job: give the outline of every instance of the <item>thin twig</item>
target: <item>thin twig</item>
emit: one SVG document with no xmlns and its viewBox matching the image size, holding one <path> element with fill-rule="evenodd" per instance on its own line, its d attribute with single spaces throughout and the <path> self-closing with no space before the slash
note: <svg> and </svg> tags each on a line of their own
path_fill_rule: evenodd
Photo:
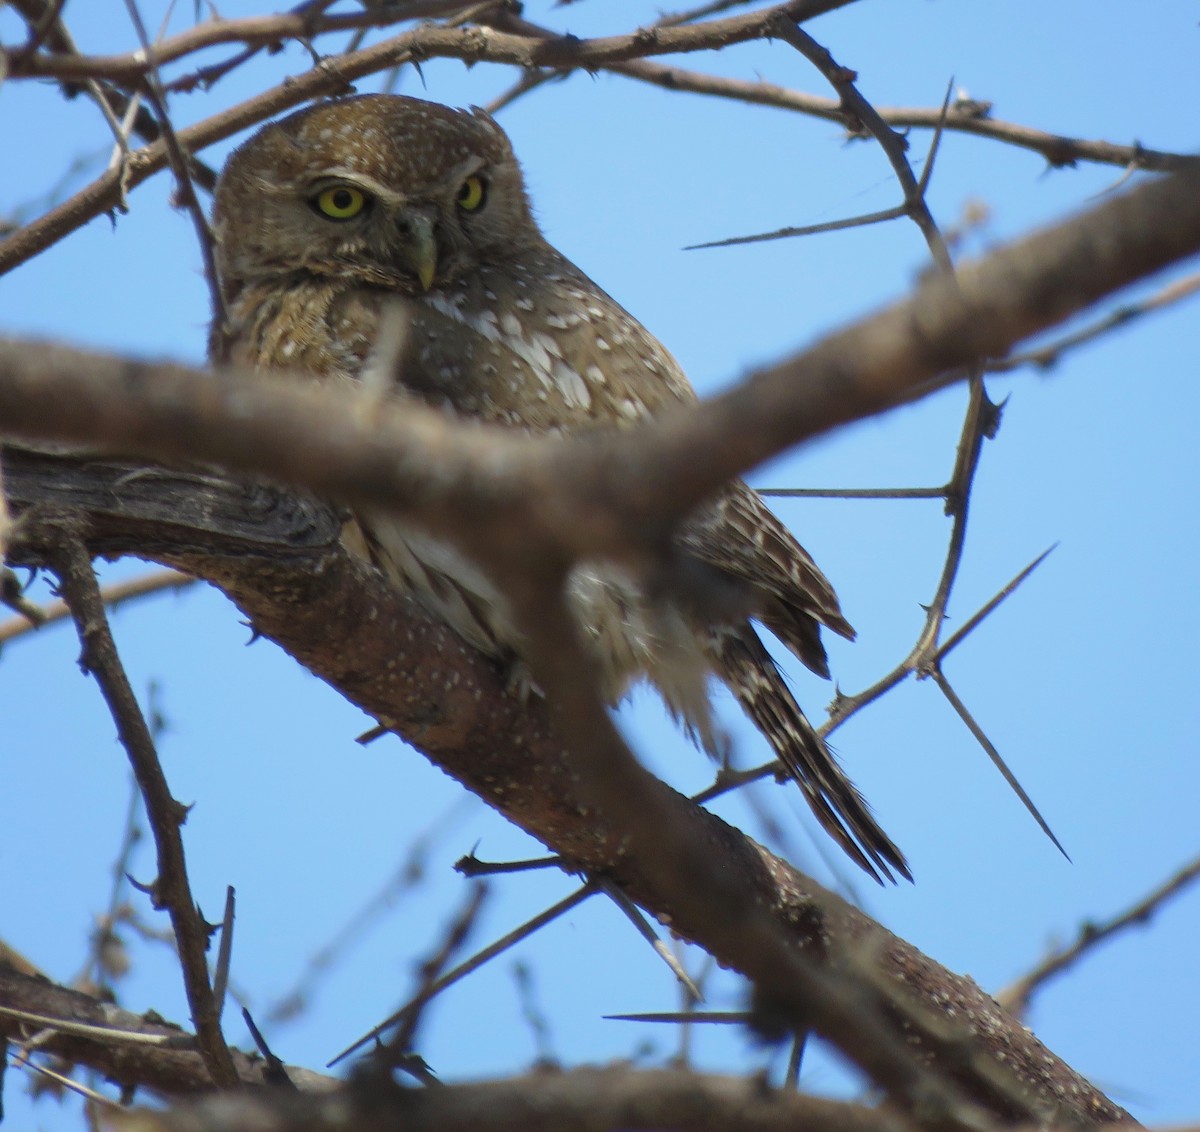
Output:
<svg viewBox="0 0 1200 1132">
<path fill-rule="evenodd" d="M 102 1041 L 157 1046 L 168 1045 L 173 1039 L 163 1034 L 152 1034 L 80 1022 L 69 1018 L 60 1018 L 22 1010 L 0 1004 L 0 1014 L 47 1029 L 62 1033 Z"/>
<path fill-rule="evenodd" d="M 204 66 L 192 73 L 165 85 L 164 90 L 172 92 L 189 92 L 198 88 L 209 89 L 224 76 L 248 62 L 260 53 L 267 45 L 260 42 L 245 47 L 229 58 L 217 63 Z M 318 31 L 314 17 L 320 17 L 335 0 L 304 0 L 285 13 L 290 16 L 298 16 L 313 21 L 313 31 L 305 38 L 310 38 Z M 371 15 L 370 6 L 364 5 L 364 15 Z"/>
<path fill-rule="evenodd" d="M 740 1011 L 669 1011 L 665 1012 L 648 1012 L 604 1015 L 605 1020 L 628 1021 L 661 1024 L 688 1024 L 692 1022 L 719 1025 L 745 1025 L 753 1022 L 753 1016 L 750 1012 Z"/>
<path fill-rule="evenodd" d="M 82 88 L 98 105 L 111 128 L 117 125 L 113 132 L 124 154 L 122 161 L 128 161 L 127 137 L 130 130 L 151 143 L 161 136 L 153 115 L 139 104 L 140 94 L 137 90 L 131 95 L 106 80 L 106 76 L 95 76 L 82 82 L 63 79 L 59 83 L 68 98 Z M 65 0 L 54 0 L 49 4 L 44 0 L 12 0 L 28 23 L 38 22 L 41 35 L 37 36 L 8 62 L 18 62 L 35 53 L 42 42 L 41 36 L 56 55 L 78 56 L 79 52 L 72 37 L 59 16 Z M 210 191 L 215 185 L 216 173 L 198 159 L 192 158 L 193 175 L 200 186 Z"/>
<path fill-rule="evenodd" d="M 30 30 L 30 37 L 27 43 L 13 54 L 13 59 L 19 60 L 25 56 L 35 54 L 44 43 L 49 43 L 57 50 L 73 49 L 73 42 L 59 19 L 66 0 L 50 0 L 49 4 L 41 0 L 14 0 L 13 5 L 20 13 Z"/>
<path fill-rule="evenodd" d="M 59 578 L 63 598 L 72 610 L 81 644 L 81 666 L 95 677 L 113 718 L 142 793 L 157 849 L 158 877 L 149 890 L 156 906 L 166 907 L 175 933 L 187 998 L 197 1034 L 197 1042 L 215 1085 L 230 1086 L 238 1081 L 234 1065 L 223 1038 L 207 970 L 208 926 L 201 916 L 190 889 L 180 831 L 188 810 L 172 797 L 156 753 L 152 737 L 120 662 L 88 553 L 77 535 L 64 532 L 56 552 L 55 571 Z"/>
<path fill-rule="evenodd" d="M 0 604 L 17 611 L 19 616 L 6 624 L 17 627 L 18 632 L 31 631 L 41 626 L 47 619 L 42 610 L 38 605 L 25 596 L 24 590 L 16 574 L 6 566 L 0 565 Z M 6 510 L 0 519 L 7 529 L 11 529 Z M 6 535 L 8 530 L 0 530 L 0 535 Z M 0 492 L 4 486 L 0 480 Z"/>
<path fill-rule="evenodd" d="M 129 794 L 120 846 L 113 866 L 107 911 L 92 934 L 89 953 L 80 982 L 111 992 L 111 986 L 106 977 L 114 974 L 113 964 L 106 959 L 107 944 L 117 940 L 115 931 L 121 907 L 121 898 L 127 884 L 132 854 L 141 837 L 139 817 L 141 796 L 136 779 L 131 774 Z"/>
<path fill-rule="evenodd" d="M 843 106 L 879 144 L 897 176 L 904 194 L 904 208 L 923 233 L 938 270 L 952 274 L 953 268 L 949 252 L 925 200 L 923 183 L 916 178 L 907 159 L 908 140 L 889 125 L 867 99 L 861 95 L 855 84 L 855 73 L 837 63 L 828 50 L 793 21 L 781 17 L 779 24 L 781 37 L 803 54 L 822 74 L 838 94 Z"/>
<path fill-rule="evenodd" d="M 172 569 L 161 569 L 129 580 L 104 586 L 101 591 L 101 599 L 104 605 L 111 608 L 132 600 L 167 590 L 180 590 L 196 584 L 196 578 Z M 28 616 L 23 616 L 0 623 L 0 645 L 30 634 L 43 625 L 53 623 L 70 617 L 72 613 L 65 602 L 58 600 L 41 607 L 34 606 L 36 622 Z"/>
<path fill-rule="evenodd" d="M 523 1019 L 528 1026 L 533 1036 L 537 1055 L 535 1064 L 542 1066 L 549 1066 L 557 1064 L 558 1060 L 554 1055 L 550 1035 L 550 1027 L 544 1011 L 539 1007 L 535 991 L 535 979 L 532 967 L 525 960 L 517 959 L 513 963 L 511 968 Z"/>
<path fill-rule="evenodd" d="M 406 1012 L 396 1031 L 380 1054 L 387 1064 L 397 1064 L 399 1060 L 413 1052 L 417 1030 L 423 1017 L 425 1009 L 441 990 L 441 976 L 450 959 L 461 949 L 477 920 L 489 890 L 485 882 L 471 884 L 462 908 L 449 924 L 437 948 L 420 966 L 420 981 L 416 992 L 409 1001 Z"/>
<path fill-rule="evenodd" d="M 944 499 L 948 490 L 944 486 L 923 488 L 867 488 L 863 489 L 847 488 L 756 488 L 757 494 L 766 497 L 830 499 Z"/>
<path fill-rule="evenodd" d="M 1080 929 L 1076 941 L 1064 948 L 1056 949 L 1031 971 L 995 996 L 1000 1005 L 1015 1017 L 1022 1018 L 1028 1011 L 1033 995 L 1052 979 L 1066 972 L 1101 943 L 1128 928 L 1146 924 L 1168 902 L 1200 878 L 1200 857 L 1187 865 L 1154 890 L 1124 911 L 1105 921 L 1085 923 Z"/>
<path fill-rule="evenodd" d="M 950 96 L 949 87 L 943 105 L 941 119 L 936 127 L 920 179 L 910 185 L 907 178 L 901 176 L 906 198 L 903 204 L 872 213 L 844 219 L 798 227 L 787 227 L 764 233 L 729 238 L 686 246 L 684 250 L 708 249 L 822 234 L 886 222 L 908 216 L 913 217 L 927 234 L 934 233 L 937 237 L 931 244 L 931 249 L 945 246 L 924 203 L 925 194 L 935 166 L 936 157 L 944 131 Z M 907 161 L 902 157 L 908 143 L 904 141 L 904 148 L 896 151 L 884 147 L 894 165 L 897 153 L 901 158 L 899 168 L 908 169 Z M 881 116 L 876 112 L 870 127 L 872 132 L 881 128 L 896 136 Z M 939 263 L 945 270 L 949 263 L 948 254 L 944 264 Z M 860 111 L 860 104 L 855 103 L 855 111 Z"/>
<path fill-rule="evenodd" d="M 459 858 L 454 865 L 455 870 L 465 877 L 474 877 L 541 870 L 553 868 L 563 868 L 564 864 L 563 858 L 557 855 L 509 862 L 489 862 L 481 860 L 472 853 Z"/>
<path fill-rule="evenodd" d="M 953 101 L 944 113 L 945 130 L 973 135 L 1040 154 L 1051 168 L 1070 167 L 1083 162 L 1166 173 L 1197 161 L 1194 155 L 1143 148 L 1140 144 L 1124 145 L 1104 140 L 1077 138 L 991 117 L 990 103 L 961 99 Z M 601 69 L 674 92 L 679 91 L 726 100 L 781 109 L 845 126 L 853 138 L 862 136 L 840 101 L 768 83 L 729 78 L 644 60 L 604 65 Z M 895 129 L 936 129 L 944 115 L 938 107 L 876 107 L 879 116 Z"/>
<path fill-rule="evenodd" d="M 116 1111 L 122 1111 L 124 1106 L 65 1074 L 59 1072 L 32 1059 L 30 1053 L 19 1047 L 13 1056 L 14 1063 L 20 1067 L 25 1068 L 50 1080 L 88 1101 L 102 1105 Z"/>
<path fill-rule="evenodd" d="M 249 1010 L 243 1006 L 241 1013 L 243 1021 L 266 1065 L 264 1075 L 265 1083 L 296 1088 L 283 1062 L 271 1049 Z"/>
<path fill-rule="evenodd" d="M 225 343 L 227 322 L 224 302 L 218 282 L 215 262 L 213 234 L 197 197 L 191 173 L 190 156 L 181 143 L 170 118 L 154 46 L 149 38 L 136 0 L 124 0 L 147 63 L 145 88 L 158 122 L 176 184 L 176 204 L 187 212 L 196 234 L 209 293 L 211 310 L 211 341 L 220 344 Z M 223 348 L 217 354 L 219 360 L 224 360 Z"/>
<path fill-rule="evenodd" d="M 735 246 L 822 234 L 882 223 L 901 218 L 909 214 L 906 206 L 901 205 L 868 214 L 832 221 L 797 227 L 790 226 L 762 233 L 731 237 L 684 246 L 684 251 L 711 249 Z"/>
<path fill-rule="evenodd" d="M 807 1031 L 795 1034 L 790 1044 L 788 1061 L 785 1073 L 784 1082 L 785 1086 L 798 1091 L 801 1069 L 809 1035 Z"/>
<path fill-rule="evenodd" d="M 431 997 L 474 971 L 490 960 L 573 908 L 598 891 L 598 886 L 589 882 L 573 893 L 483 949 L 466 961 L 437 979 L 426 990 L 427 997 Z M 397 1011 L 334 1057 L 325 1067 L 331 1067 L 382 1035 L 385 1031 L 405 1018 L 408 1012 L 417 1006 L 414 1000 Z"/>
<path fill-rule="evenodd" d="M 1031 365 L 1047 370 L 1058 364 L 1064 354 L 1151 313 L 1178 303 L 1200 291 L 1200 271 L 1171 282 L 1143 300 L 1119 306 L 1101 318 L 1079 330 L 1036 348 L 1002 358 L 988 360 L 987 369 L 989 373 L 1006 373 L 1026 365 Z"/>
<path fill-rule="evenodd" d="M 465 794 L 453 803 L 422 831 L 413 836 L 404 857 L 379 888 L 332 933 L 309 957 L 304 967 L 291 985 L 261 1012 L 268 1024 L 274 1025 L 295 1019 L 305 1010 L 321 979 L 329 975 L 353 943 L 362 939 L 372 925 L 396 905 L 403 894 L 415 890 L 426 878 L 429 854 L 438 835 L 449 831 L 453 813 L 471 802 Z"/>
</svg>

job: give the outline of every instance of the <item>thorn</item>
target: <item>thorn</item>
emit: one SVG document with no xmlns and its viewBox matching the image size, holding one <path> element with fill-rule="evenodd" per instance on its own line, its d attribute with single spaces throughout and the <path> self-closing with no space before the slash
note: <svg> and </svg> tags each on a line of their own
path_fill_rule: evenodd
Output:
<svg viewBox="0 0 1200 1132">
<path fill-rule="evenodd" d="M 284 1064 L 270 1049 L 247 1008 L 242 1007 L 242 1018 L 256 1046 L 266 1063 L 263 1072 L 264 1080 L 267 1084 L 283 1086 L 294 1090 L 298 1088 L 288 1075 Z"/>
<path fill-rule="evenodd" d="M 949 684 L 941 670 L 934 670 L 931 675 L 955 710 L 984 750 L 1044 833 L 1067 861 L 1072 860 L 1030 797 L 998 751 Z"/>
</svg>

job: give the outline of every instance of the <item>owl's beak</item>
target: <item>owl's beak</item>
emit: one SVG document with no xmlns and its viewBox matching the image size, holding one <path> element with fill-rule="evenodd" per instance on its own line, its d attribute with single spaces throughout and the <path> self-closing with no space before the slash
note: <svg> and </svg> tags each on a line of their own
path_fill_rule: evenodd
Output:
<svg viewBox="0 0 1200 1132">
<path fill-rule="evenodd" d="M 435 230 L 435 218 L 428 213 L 415 209 L 403 211 L 398 220 L 397 226 L 403 238 L 399 251 L 400 257 L 405 266 L 409 268 L 418 279 L 423 290 L 428 291 L 434 282 L 438 264 L 438 249 Z"/>
</svg>

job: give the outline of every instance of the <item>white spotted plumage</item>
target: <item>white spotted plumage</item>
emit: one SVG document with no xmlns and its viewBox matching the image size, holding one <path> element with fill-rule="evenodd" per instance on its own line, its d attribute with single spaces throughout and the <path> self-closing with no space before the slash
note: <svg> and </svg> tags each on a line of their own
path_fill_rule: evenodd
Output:
<svg viewBox="0 0 1200 1132">
<path fill-rule="evenodd" d="M 219 274 L 230 317 L 235 360 L 263 368 L 296 368 L 347 382 L 380 368 L 371 350 L 392 306 L 402 308 L 404 332 L 396 373 L 399 391 L 463 417 L 544 433 L 630 425 L 695 397 L 676 361 L 644 327 L 544 240 L 532 217 L 520 170 L 507 138 L 490 117 L 397 96 L 365 96 L 323 103 L 266 127 L 234 153 L 220 179 L 214 216 Z M 726 683 L 801 787 L 818 820 L 858 863 L 874 876 L 908 875 L 907 865 L 802 712 L 749 620 L 740 613 L 714 624 L 671 595 L 648 595 L 640 579 L 604 563 L 586 563 L 569 581 L 572 605 L 605 670 L 605 693 L 616 701 L 635 678 L 648 678 L 691 732 L 708 747 L 715 746 L 705 685 L 708 670 Z M 751 490 L 738 481 L 681 525 L 676 546 L 738 592 L 742 603 L 812 669 L 828 674 L 819 626 L 852 637 L 832 589 L 805 551 Z M 387 516 L 368 513 L 357 516 L 375 561 L 476 647 L 509 661 L 521 646 L 504 602 L 484 574 L 456 551 Z M 332 184 L 354 190 L 365 202 L 350 216 L 321 213 L 319 189 Z"/>
</svg>

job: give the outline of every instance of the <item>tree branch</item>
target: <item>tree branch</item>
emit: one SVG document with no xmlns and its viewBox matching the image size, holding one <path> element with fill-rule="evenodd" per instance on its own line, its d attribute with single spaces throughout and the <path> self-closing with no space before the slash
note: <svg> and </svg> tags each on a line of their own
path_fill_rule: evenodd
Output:
<svg viewBox="0 0 1200 1132">
<path fill-rule="evenodd" d="M 372 571 L 328 543 L 300 572 L 261 550 L 255 559 L 216 560 L 211 550 L 182 554 L 159 541 L 154 557 L 214 579 L 237 600 L 257 627 L 353 700 L 416 742 L 446 769 L 573 863 L 611 878 L 663 921 L 751 979 L 791 1025 L 806 1017 L 905 1107 L 959 1126 L 979 1117 L 967 1100 L 1011 1119 L 1069 1113 L 1090 1119 L 1119 1119 L 1123 1113 L 1045 1051 L 970 983 L 956 979 L 730 828 L 644 773 L 620 741 L 587 680 L 588 662 L 561 611 L 556 582 L 578 557 L 622 557 L 645 569 L 680 515 L 729 477 L 794 441 L 915 396 L 979 356 L 1002 353 L 1017 341 L 1200 246 L 1200 176 L 1193 172 L 1151 184 L 963 269 L 958 279 L 928 281 L 916 295 L 707 404 L 627 435 L 538 442 L 455 424 L 436 414 L 364 404 L 346 391 L 229 374 L 220 381 L 194 371 L 15 345 L 0 349 L 0 418 L 15 432 L 104 444 L 148 456 L 198 459 L 288 479 L 358 502 L 387 505 L 466 547 L 505 590 L 527 635 L 530 663 L 550 702 L 525 708 L 503 693 L 503 677 L 439 625 L 428 623 Z M 42 553 L 18 527 L 16 545 L 27 561 Z M 940 1077 L 910 1059 L 921 1050 Z M 968 1024 L 938 1022 L 941 1011 Z"/>
<path fill-rule="evenodd" d="M 39 1033 L 37 1052 L 58 1056 L 70 1063 L 86 1065 L 128 1089 L 145 1088 L 165 1097 L 179 1097 L 212 1091 L 212 1080 L 193 1036 L 174 1024 L 136 1014 L 37 976 L 25 975 L 0 961 L 0 1037 L 19 1045 L 31 1031 Z M 230 1050 L 238 1081 L 245 1086 L 263 1084 L 263 1062 L 257 1057 Z M 333 1088 L 335 1079 L 298 1067 L 288 1067 L 288 1075 L 298 1087 L 308 1091 Z"/>
<path fill-rule="evenodd" d="M 338 513 L 266 488 L 251 488 L 204 473 L 169 472 L 67 458 L 53 474 L 54 457 L 11 450 L 5 454 L 5 483 L 22 516 L 44 507 L 86 506 L 90 544 L 107 555 L 136 553 L 212 579 L 237 601 L 256 631 L 272 639 L 354 702 L 392 725 L 432 760 L 523 828 L 578 866 L 612 878 L 638 903 L 736 969 L 754 971 L 760 963 L 749 940 L 680 914 L 675 898 L 658 885 L 643 861 L 624 852 L 625 827 L 597 812 L 580 815 L 577 782 L 541 699 L 523 705 L 507 693 L 507 677 L 340 545 Z M 820 962 L 865 953 L 898 998 L 913 998 L 957 1018 L 976 1034 L 976 1058 L 989 1058 L 998 1051 L 1035 1096 L 1096 1119 L 1122 1119 L 1125 1115 L 998 1009 L 973 982 L 953 975 L 717 818 L 659 783 L 654 791 L 674 824 L 684 823 L 733 882 L 764 909 L 798 949 Z M 47 550 L 28 539 L 39 527 L 18 520 L 15 561 L 32 566 L 43 562 Z M 970 1063 L 954 1070 L 970 1089 L 1010 1113 Z M 911 1030 L 904 1039 L 919 1052 L 927 1039 Z M 907 1025 L 907 1012 L 900 1009 L 894 1024 Z"/>
<path fill-rule="evenodd" d="M 85 672 L 94 676 L 109 707 L 120 740 L 127 754 L 145 804 L 156 846 L 158 875 L 148 889 L 155 907 L 167 909 L 175 937 L 187 999 L 197 1031 L 199 1044 L 214 1085 L 230 1086 L 238 1079 L 221 1031 L 219 1011 L 208 975 L 207 958 L 209 931 L 192 894 L 187 873 L 181 831 L 188 810 L 172 796 L 156 752 L 154 741 L 118 656 L 91 561 L 80 534 L 71 524 L 50 534 L 51 565 L 58 577 L 61 592 L 74 617 L 81 646 L 80 664 Z"/>
<path fill-rule="evenodd" d="M 319 1097 L 285 1093 L 244 1093 L 235 1098 L 193 1105 L 164 1113 L 140 1112 L 121 1126 L 132 1132 L 234 1132 L 251 1127 L 267 1132 L 304 1128 L 307 1132 L 366 1132 L 384 1128 L 403 1128 L 407 1132 L 480 1132 L 528 1132 L 535 1129 L 552 1129 L 556 1132 L 600 1132 L 633 1128 L 697 1132 L 735 1128 L 748 1132 L 787 1132 L 799 1128 L 817 1128 L 831 1132 L 899 1132 L 906 1127 L 896 1116 L 862 1106 L 820 1099 L 784 1089 L 774 1089 L 757 1080 L 676 1070 L 639 1070 L 616 1065 L 610 1068 L 536 1072 L 517 1078 L 430 1089 L 362 1085 Z"/>
</svg>

